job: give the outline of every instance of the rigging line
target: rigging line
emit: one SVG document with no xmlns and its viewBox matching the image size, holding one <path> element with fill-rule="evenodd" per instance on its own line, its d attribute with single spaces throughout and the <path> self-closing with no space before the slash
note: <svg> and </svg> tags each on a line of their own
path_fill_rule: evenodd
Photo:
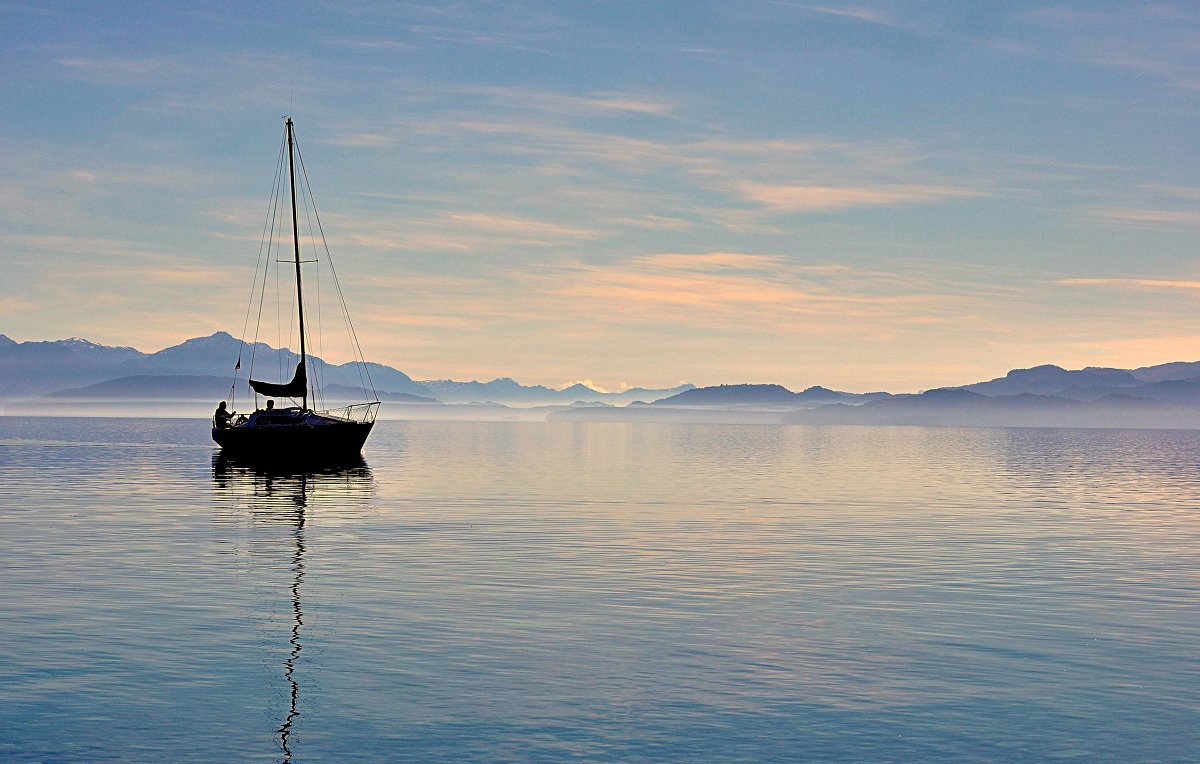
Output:
<svg viewBox="0 0 1200 764">
<path fill-rule="evenodd" d="M 319 356 L 324 360 L 323 345 L 323 330 L 321 314 L 321 298 L 319 260 L 314 260 L 314 265 L 317 299 L 316 298 L 317 343 Z M 320 395 L 322 402 L 325 398 L 321 392 L 325 384 L 325 375 L 326 363 L 321 363 L 320 370 L 315 376 L 318 382 L 319 391 L 314 387 L 314 395 Z"/>
<path fill-rule="evenodd" d="M 244 318 L 243 327 L 239 336 L 239 350 L 230 397 L 232 406 L 236 398 L 237 369 L 240 369 L 242 357 L 245 347 L 249 318 L 254 305 L 254 296 L 258 289 L 259 274 L 261 269 L 265 278 L 267 264 L 269 260 L 270 244 L 269 234 L 272 221 L 274 217 L 275 201 L 278 195 L 278 186 L 283 157 L 282 146 L 281 147 L 272 184 L 271 196 L 264 222 L 252 285 Z M 253 366 L 254 348 L 252 344 L 250 370 Z M 268 256 L 264 258 L 264 247 Z"/>
<path fill-rule="evenodd" d="M 323 232 L 323 228 L 316 208 L 315 199 L 313 199 L 313 209 L 328 263 L 347 324 L 354 351 L 369 384 L 374 398 L 378 400 L 378 393 L 373 384 L 368 366 L 362 353 L 361 348 L 344 296 L 328 246 Z M 311 197 L 311 190 L 302 156 L 297 145 L 297 155 L 306 187 L 308 187 Z"/>
<path fill-rule="evenodd" d="M 289 317 L 288 326 L 289 330 L 286 354 L 282 345 L 280 353 L 282 374 L 280 378 L 282 382 L 288 379 L 287 372 L 291 367 L 294 354 L 291 347 L 295 338 L 295 326 L 290 323 L 290 316 L 296 312 L 292 309 L 296 306 L 297 292 L 289 285 L 289 292 L 290 296 L 287 314 Z"/>
<path fill-rule="evenodd" d="M 265 292 L 269 277 L 270 264 L 273 259 L 271 255 L 276 241 L 276 230 L 281 193 L 281 187 L 283 148 L 281 145 L 280 158 L 277 168 L 273 202 L 269 212 L 270 218 L 270 236 L 267 246 L 266 257 L 264 261 L 256 323 L 255 337 L 252 347 L 250 368 L 247 374 L 248 379 L 252 377 L 257 352 L 261 326 L 262 314 L 265 303 Z M 258 396 L 257 391 L 252 391 L 256 402 Z"/>
<path fill-rule="evenodd" d="M 318 330 L 317 335 L 318 355 L 323 360 L 323 337 L 321 330 L 320 311 L 321 307 L 320 296 L 319 259 L 316 255 L 315 237 L 312 226 L 313 209 L 309 206 L 312 195 L 311 188 L 306 188 L 306 193 L 301 193 L 300 197 L 304 205 L 306 222 L 310 240 L 314 250 L 311 262 L 318 268 L 316 276 L 317 290 L 317 311 L 318 317 L 317 324 Z M 314 383 L 313 388 L 314 398 L 320 394 L 319 388 L 324 385 L 324 374 L 314 374 L 312 378 Z M 306 322 L 306 330 L 311 337 L 311 320 Z M 294 127 L 293 128 L 293 142 L 295 142 Z M 325 368 L 322 364 L 322 373 Z"/>
<path fill-rule="evenodd" d="M 301 152 L 297 142 L 296 153 L 302 172 L 303 185 L 307 192 L 306 205 L 306 212 L 310 200 L 312 207 L 312 216 L 316 219 L 321 241 L 334 282 L 346 323 L 348 336 L 356 363 L 356 371 L 358 375 L 360 387 L 365 391 L 369 386 L 372 392 L 372 396 L 377 399 L 378 395 L 371 380 L 368 368 L 350 318 L 349 311 L 336 274 L 336 269 L 325 237 L 312 191 Z M 311 220 L 309 223 L 311 232 Z"/>
<path fill-rule="evenodd" d="M 288 323 L 288 327 L 289 331 L 288 336 L 286 359 L 283 369 L 285 372 L 291 366 L 293 353 L 291 347 L 295 338 L 295 325 L 291 325 L 291 316 L 296 314 L 296 303 L 298 299 L 302 300 L 302 296 L 289 279 L 288 285 L 289 291 L 289 304 L 287 314 L 289 316 Z M 278 262 L 277 266 L 281 271 L 284 265 Z M 281 380 L 288 379 L 284 375 Z"/>
<path fill-rule="evenodd" d="M 274 272 L 275 272 L 275 294 L 276 322 L 275 326 L 277 335 L 276 348 L 277 371 L 282 372 L 282 354 L 284 346 L 282 335 L 282 322 L 280 312 L 281 305 L 280 292 L 280 269 L 277 262 Z"/>
<path fill-rule="evenodd" d="M 311 261 L 315 270 L 317 327 L 316 337 L 317 355 L 323 359 L 323 339 L 321 315 L 321 307 L 319 258 L 316 254 L 316 238 L 313 231 L 312 222 L 312 213 L 310 207 L 311 188 L 306 193 L 302 193 L 300 197 L 304 204 L 306 221 L 310 243 L 314 251 Z M 324 374 L 314 374 L 314 393 L 317 386 L 324 386 Z M 306 329 L 311 337 L 313 336 L 311 320 L 306 323 Z M 324 363 L 321 368 L 323 373 L 324 369 Z M 309 317 L 311 319 L 311 311 Z"/>
</svg>

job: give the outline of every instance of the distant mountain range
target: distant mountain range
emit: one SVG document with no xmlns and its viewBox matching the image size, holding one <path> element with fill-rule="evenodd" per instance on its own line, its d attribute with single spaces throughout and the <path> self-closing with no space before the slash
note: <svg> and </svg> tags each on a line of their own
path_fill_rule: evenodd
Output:
<svg viewBox="0 0 1200 764">
<path fill-rule="evenodd" d="M 148 354 L 129 347 L 110 347 L 79 338 L 53 341 L 17 342 L 0 333 L 0 400 L 11 402 L 49 396 L 56 400 L 105 401 L 144 399 L 210 399 L 227 395 L 234 376 L 234 363 L 240 358 L 239 393 L 245 391 L 246 380 L 253 364 L 256 379 L 281 380 L 289 378 L 299 357 L 292 350 L 274 348 L 265 343 L 245 344 L 226 332 L 217 332 Z M 420 384 L 395 368 L 375 363 L 366 364 L 366 377 L 360 364 L 330 364 L 316 356 L 309 355 L 309 373 L 329 398 L 355 399 L 372 384 L 383 400 L 411 403 L 487 403 L 526 406 L 589 402 L 626 403 L 635 399 L 654 400 L 692 388 L 689 384 L 666 390 L 635 389 L 619 393 L 604 393 L 579 384 L 558 391 L 540 385 L 525 386 L 505 377 L 487 383 L 444 380 Z"/>
<path fill-rule="evenodd" d="M 524 386 L 505 376 L 486 383 L 476 381 L 460 382 L 449 380 L 425 380 L 418 382 L 439 400 L 446 403 L 461 403 L 492 402 L 521 405 L 538 405 L 569 404 L 575 402 L 604 402 L 612 404 L 624 404 L 639 400 L 648 402 L 694 389 L 694 385 L 685 384 L 669 389 L 632 388 L 618 393 L 600 392 L 579 383 L 557 390 L 540 385 Z"/>
<path fill-rule="evenodd" d="M 796 394 L 778 385 L 746 384 L 698 388 L 656 401 L 651 405 L 601 411 L 575 410 L 552 413 L 549 419 L 577 421 L 693 421 L 763 423 L 976 426 L 1011 426 L 1200 428 L 1200 362 L 1176 362 L 1130 370 L 1092 367 L 1074 371 L 1051 365 L 1013 370 L 1003 377 L 959 387 L 934 389 L 919 394 L 845 393 L 814 386 Z"/>
<path fill-rule="evenodd" d="M 777 384 L 736 384 L 690 389 L 675 395 L 655 401 L 652 405 L 663 406 L 735 406 L 758 405 L 813 406 L 831 403 L 860 403 L 881 398 L 891 397 L 890 393 L 878 392 L 859 394 L 835 391 L 819 386 L 811 387 L 797 394 Z"/>
<path fill-rule="evenodd" d="M 1074 401 L 1096 401 L 1112 396 L 1127 398 L 1200 404 L 1200 362 L 1175 362 L 1131 370 L 1095 367 L 1075 370 L 1049 365 L 1010 371 L 1006 376 L 987 381 L 956 387 L 927 391 L 926 399 L 948 400 L 940 395 L 942 390 L 958 390 L 977 394 L 982 397 L 1009 397 L 1023 395 L 1049 396 Z M 814 386 L 796 394 L 779 385 L 767 384 L 740 384 L 698 388 L 656 401 L 655 406 L 726 406 L 772 404 L 806 408 L 835 403 L 848 404 L 880 403 L 889 400 L 908 400 L 918 396 L 880 392 L 853 394 Z"/>
<path fill-rule="evenodd" d="M 734 384 L 697 388 L 689 383 L 668 389 L 635 388 L 617 393 L 601 392 L 579 383 L 558 391 L 541 385 L 525 386 L 508 377 L 488 381 L 414 380 L 400 370 L 379 364 L 368 364 L 369 381 L 358 364 L 331 364 L 310 355 L 310 371 L 331 404 L 360 399 L 371 383 L 384 401 L 411 404 L 403 408 L 430 414 L 438 409 L 461 408 L 460 415 L 503 417 L 506 405 L 522 408 L 523 415 L 575 421 L 695 421 L 829 424 L 871 424 L 1200 427 L 1200 362 L 1175 362 L 1133 369 L 1090 367 L 1071 371 L 1051 364 L 1016 370 L 991 380 L 915 394 L 851 393 L 815 386 L 796 393 L 778 384 Z M 109 347 L 79 338 L 41 342 L 17 342 L 0 333 L 0 396 L 11 414 L 74 403 L 210 401 L 228 396 L 236 359 L 241 358 L 240 396 L 252 363 L 257 378 L 286 380 L 298 359 L 291 351 L 259 343 L 251 347 L 222 331 L 148 354 L 129 347 Z"/>
<path fill-rule="evenodd" d="M 1030 393 L 989 396 L 963 389 L 945 388 L 909 396 L 897 396 L 856 406 L 836 404 L 788 413 L 781 417 L 781 422 L 799 424 L 852 424 L 877 425 L 1061 427 L 1123 427 L 1200 428 L 1200 407 L 1196 401 L 1186 402 L 1112 394 L 1091 401 Z"/>
<path fill-rule="evenodd" d="M 134 399 L 151 401 L 172 400 L 176 401 L 189 400 L 213 401 L 230 396 L 231 378 L 202 375 L 134 375 L 105 381 L 81 387 L 59 390 L 43 396 L 43 400 L 67 400 L 79 402 L 102 402 Z M 322 387 L 323 398 L 339 402 L 361 401 L 369 398 L 370 392 L 360 387 L 333 383 Z M 381 400 L 411 403 L 434 404 L 440 403 L 433 398 L 404 393 L 376 391 Z"/>
</svg>

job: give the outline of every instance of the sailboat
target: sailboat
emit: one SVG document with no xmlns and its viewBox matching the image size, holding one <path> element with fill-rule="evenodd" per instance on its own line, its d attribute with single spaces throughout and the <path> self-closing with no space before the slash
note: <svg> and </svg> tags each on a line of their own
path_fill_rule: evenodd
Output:
<svg viewBox="0 0 1200 764">
<path fill-rule="evenodd" d="M 224 401 L 213 418 L 212 437 L 226 455 L 263 461 L 302 461 L 306 463 L 334 463 L 359 457 L 373 426 L 380 404 L 348 315 L 346 320 L 356 359 L 360 363 L 364 381 L 363 390 L 370 389 L 370 399 L 332 410 L 316 410 L 308 405 L 319 398 L 314 376 L 310 374 L 301 265 L 318 261 L 301 259 L 297 204 L 296 159 L 299 153 L 292 118 L 285 121 L 288 180 L 290 196 L 292 255 L 290 264 L 294 265 L 296 318 L 299 331 L 299 360 L 289 382 L 275 382 L 253 379 L 254 352 L 259 348 L 256 330 L 252 350 L 248 383 L 255 400 L 255 410 L 247 415 L 225 410 Z M 259 273 L 256 269 L 254 291 L 258 291 L 260 324 L 272 246 L 267 245 L 262 270 L 262 290 L 258 289 Z M 234 398 L 242 360 L 240 351 L 229 397 Z M 282 159 L 276 173 L 276 197 L 282 185 L 279 181 Z M 276 407 L 274 399 L 290 399 L 291 405 Z M 257 406 L 260 394 L 268 399 L 264 408 Z M 346 305 L 339 285 L 337 290 L 344 311 Z M 323 249 L 328 261 L 328 248 L 321 233 Z M 308 188 L 306 206 L 312 194 Z M 315 216 L 315 202 L 309 208 Z M 268 219 L 275 219 L 272 211 Z"/>
</svg>

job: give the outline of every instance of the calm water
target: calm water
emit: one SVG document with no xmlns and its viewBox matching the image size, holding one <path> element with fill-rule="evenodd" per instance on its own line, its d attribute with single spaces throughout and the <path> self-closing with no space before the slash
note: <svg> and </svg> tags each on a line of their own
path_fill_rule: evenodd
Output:
<svg viewBox="0 0 1200 764">
<path fill-rule="evenodd" d="M 217 461 L 203 421 L 0 418 L 0 759 L 20 761 L 731 761 L 1200 760 L 1200 432 L 498 423 L 379 423 L 362 466 L 326 473 L 280 476 Z"/>
</svg>

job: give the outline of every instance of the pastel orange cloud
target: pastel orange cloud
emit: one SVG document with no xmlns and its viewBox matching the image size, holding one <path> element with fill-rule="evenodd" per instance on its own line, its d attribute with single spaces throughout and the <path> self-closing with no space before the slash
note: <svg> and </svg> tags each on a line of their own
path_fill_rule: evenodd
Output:
<svg viewBox="0 0 1200 764">
<path fill-rule="evenodd" d="M 486 231 L 504 234 L 510 234 L 542 240 L 547 238 L 592 239 L 599 237 L 599 232 L 587 229 L 557 224 L 535 219 L 480 213 L 446 213 L 442 216 L 450 221 Z"/>
<path fill-rule="evenodd" d="M 830 211 L 865 206 L 886 206 L 919 203 L 974 196 L 978 196 L 979 192 L 959 187 L 915 184 L 851 186 L 803 185 L 788 185 L 766 184 L 747 181 L 739 184 L 739 189 L 745 197 L 779 211 Z"/>
<path fill-rule="evenodd" d="M 1059 280 L 1055 283 L 1066 285 L 1103 286 L 1121 288 L 1155 288 L 1178 289 L 1200 289 L 1200 281 L 1194 281 L 1159 279 L 1105 278 L 1074 278 Z"/>
<path fill-rule="evenodd" d="M 785 331 L 799 320 L 811 328 L 836 314 L 839 323 L 858 318 L 878 319 L 886 315 L 893 324 L 940 321 L 939 312 L 957 296 L 928 294 L 927 288 L 884 274 L 846 269 L 797 265 L 780 256 L 715 252 L 699 254 L 670 253 L 633 258 L 615 266 L 583 265 L 540 277 L 542 291 L 556 299 L 568 299 L 570 311 L 609 323 L 680 323 L 692 326 L 713 320 Z"/>
</svg>

